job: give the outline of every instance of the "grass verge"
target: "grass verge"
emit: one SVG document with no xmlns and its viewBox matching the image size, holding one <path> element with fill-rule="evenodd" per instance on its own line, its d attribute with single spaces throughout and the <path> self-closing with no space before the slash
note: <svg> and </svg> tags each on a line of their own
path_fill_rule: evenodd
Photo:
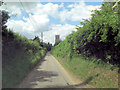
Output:
<svg viewBox="0 0 120 90">
<path fill-rule="evenodd" d="M 81 80 L 87 84 L 91 85 L 96 88 L 118 88 L 118 68 L 113 66 L 109 64 L 97 64 L 93 62 L 91 61 L 93 60 L 86 60 L 84 57 L 80 56 L 73 56 L 73 57 L 71 60 L 69 57 L 65 57 L 63 58 L 58 56 L 58 57 L 54 54 L 52 53 L 55 58 L 70 72 L 74 75 L 80 80 Z"/>
</svg>

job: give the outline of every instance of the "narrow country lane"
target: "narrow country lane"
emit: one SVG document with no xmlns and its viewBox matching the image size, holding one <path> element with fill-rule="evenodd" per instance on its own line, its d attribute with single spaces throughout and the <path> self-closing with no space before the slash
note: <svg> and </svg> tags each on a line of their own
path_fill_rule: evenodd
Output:
<svg viewBox="0 0 120 90">
<path fill-rule="evenodd" d="M 39 63 L 27 76 L 20 84 L 21 85 L 17 85 L 17 88 L 66 88 L 77 87 L 77 85 L 74 85 L 72 80 L 69 75 L 59 63 L 52 55 L 48 52 L 42 61 L 40 62 Z M 79 87 L 79 84 L 78 85 Z"/>
</svg>

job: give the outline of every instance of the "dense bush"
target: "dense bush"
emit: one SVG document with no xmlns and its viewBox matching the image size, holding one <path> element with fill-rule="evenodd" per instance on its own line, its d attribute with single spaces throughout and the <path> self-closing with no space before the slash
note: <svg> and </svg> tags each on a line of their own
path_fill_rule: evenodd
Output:
<svg viewBox="0 0 120 90">
<path fill-rule="evenodd" d="M 28 39 L 25 37 L 20 36 L 18 33 L 14 33 L 12 30 L 8 30 L 6 24 L 8 18 L 10 18 L 10 17 L 6 11 L 0 11 L 1 14 L 0 14 L 2 18 L 0 18 L 2 22 L 2 31 L 1 29 L 0 33 L 2 33 L 2 87 L 4 88 L 8 88 L 13 87 L 21 81 L 34 66 L 44 57 L 47 51 L 51 50 L 52 45 L 48 43 L 48 44 L 41 42 L 39 38 L 37 37 L 36 37 L 32 40 L 33 39 Z"/>
<path fill-rule="evenodd" d="M 43 58 L 43 55 L 44 57 L 47 51 L 46 47 L 41 47 L 38 41 L 34 40 L 35 41 L 31 40 L 30 40 L 25 37 L 20 36 L 18 33 L 14 33 L 13 31 L 9 30 L 3 30 L 2 33 L 2 77 L 3 75 L 2 80 L 3 89 L 4 88 L 8 87 L 6 88 L 12 87 L 16 84 L 20 82 L 25 76 L 38 62 L 39 61 Z"/>
<path fill-rule="evenodd" d="M 34 36 L 36 37 L 32 40 L 35 41 L 37 41 L 41 47 L 46 48 L 48 52 L 49 51 L 50 51 L 52 47 L 52 43 L 51 45 L 48 41 L 48 43 L 44 43 L 44 42 L 40 40 L 38 36 Z"/>
<path fill-rule="evenodd" d="M 71 59 L 74 54 L 80 54 L 84 55 L 88 57 L 92 57 L 94 56 L 98 58 L 98 60 L 100 59 L 105 62 L 107 63 L 108 62 L 112 64 L 116 64 L 119 65 L 120 61 L 120 19 L 119 21 L 120 14 L 115 12 L 120 9 L 120 6 L 116 7 L 118 9 L 114 10 L 112 8 L 115 3 L 111 2 L 111 3 L 106 2 L 104 3 L 103 3 L 100 9 L 101 10 L 96 10 L 92 11 L 93 13 L 91 18 L 87 20 L 83 20 L 85 21 L 80 23 L 84 26 L 80 27 L 78 27 L 76 32 L 74 32 L 66 37 L 66 39 L 58 44 L 54 49 L 52 52 L 56 52 L 56 55 L 63 56 L 63 57 L 67 55 L 70 56 Z"/>
</svg>

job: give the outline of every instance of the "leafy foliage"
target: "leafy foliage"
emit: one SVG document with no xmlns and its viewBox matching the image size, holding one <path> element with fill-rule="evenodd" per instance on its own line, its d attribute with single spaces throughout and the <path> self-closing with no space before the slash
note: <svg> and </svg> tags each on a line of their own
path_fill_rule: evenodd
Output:
<svg viewBox="0 0 120 90">
<path fill-rule="evenodd" d="M 18 33 L 14 33 L 14 32 L 10 30 L 6 30 L 2 32 L 3 36 L 2 37 L 2 65 L 3 73 L 2 71 L 3 77 L 3 87 L 12 87 L 17 83 L 21 81 L 25 76 L 38 62 L 38 61 L 42 59 L 45 54 L 46 54 L 47 50 L 44 46 L 44 48 L 40 46 L 38 42 L 36 41 L 30 40 L 25 37 L 21 37 Z"/>
<path fill-rule="evenodd" d="M 11 17 L 7 14 L 9 13 L 3 10 L 1 11 L 0 9 L 0 17 L 2 17 L 1 22 L 2 20 L 2 25 L 1 23 L 2 27 L 2 30 L 6 30 L 7 26 L 5 25 L 8 19 L 9 18 Z"/>
<path fill-rule="evenodd" d="M 49 43 L 45 43 L 41 41 L 40 40 L 38 36 L 34 36 L 36 37 L 32 40 L 35 41 L 37 41 L 41 47 L 46 48 L 49 52 L 51 50 L 52 46 L 53 45 L 48 42 Z"/>
<path fill-rule="evenodd" d="M 2 11 L 2 42 L 2 77 L 2 87 L 4 88 L 8 88 L 13 87 L 23 79 L 26 75 L 38 62 L 40 60 L 43 58 L 48 50 L 51 50 L 52 45 L 48 43 L 48 44 L 41 42 L 40 43 L 40 39 L 37 37 L 34 38 L 36 39 L 28 39 L 25 37 L 20 36 L 18 33 L 14 33 L 12 30 L 5 28 L 8 27 L 4 24 L 8 21 L 7 20 L 9 17 L 8 13 L 6 11 Z"/>
<path fill-rule="evenodd" d="M 56 56 L 62 56 L 64 57 L 66 55 L 70 56 L 70 58 L 75 54 L 79 55 L 80 54 L 81 54 L 90 58 L 94 56 L 98 58 L 97 60 L 101 59 L 103 61 L 107 63 L 115 64 L 119 65 L 120 61 L 120 41 L 120 19 L 119 21 L 120 14 L 114 12 L 120 7 L 116 7 L 116 10 L 114 10 L 111 8 L 113 7 L 115 3 L 111 2 L 106 2 L 104 3 L 103 3 L 100 9 L 101 10 L 95 10 L 91 12 L 93 12 L 92 15 L 91 19 L 87 20 L 83 20 L 85 21 L 80 23 L 84 26 L 82 27 L 77 27 L 77 31 L 72 33 L 73 34 L 68 35 L 65 40 L 61 42 L 56 46 L 54 48 L 52 52 L 55 53 L 56 51 Z"/>
<path fill-rule="evenodd" d="M 18 33 L 14 33 L 13 31 L 9 30 L 4 30 L 6 31 L 2 31 L 2 64 L 3 68 L 2 66 L 3 71 L 2 73 L 3 77 L 2 82 L 3 82 L 3 86 L 4 88 L 7 87 L 12 87 L 23 79 L 28 72 L 44 57 L 47 51 L 51 49 L 51 44 L 47 43 L 49 44 L 43 43 L 44 44 L 42 47 L 39 41 L 39 39 L 34 40 L 30 40 L 25 37 L 20 36 Z"/>
</svg>

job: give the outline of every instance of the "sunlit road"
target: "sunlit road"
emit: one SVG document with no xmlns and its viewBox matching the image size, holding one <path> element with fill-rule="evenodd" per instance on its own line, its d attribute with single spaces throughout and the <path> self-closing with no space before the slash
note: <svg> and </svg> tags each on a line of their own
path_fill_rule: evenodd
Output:
<svg viewBox="0 0 120 90">
<path fill-rule="evenodd" d="M 26 77 L 20 84 L 15 87 L 16 88 L 91 88 L 91 86 L 86 84 L 91 80 L 89 79 L 83 82 L 80 81 L 79 83 L 76 83 L 75 79 L 72 78 L 69 72 L 69 75 L 67 71 L 66 73 L 66 71 L 56 59 L 48 52 L 44 58 L 44 59 L 40 61 L 37 65 Z"/>
<path fill-rule="evenodd" d="M 40 62 L 39 63 L 34 69 L 31 73 L 29 73 L 27 77 L 24 79 L 20 85 L 18 85 L 18 88 L 53 88 L 66 87 L 70 87 L 68 86 L 72 85 L 72 81 L 69 76 L 63 68 L 53 56 L 48 52 L 44 59 Z"/>
</svg>

